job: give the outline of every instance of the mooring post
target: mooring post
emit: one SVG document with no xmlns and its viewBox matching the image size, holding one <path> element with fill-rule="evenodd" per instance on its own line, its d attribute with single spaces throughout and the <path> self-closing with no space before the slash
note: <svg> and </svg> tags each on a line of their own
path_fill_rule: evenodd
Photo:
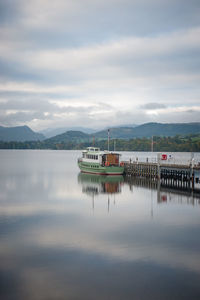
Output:
<svg viewBox="0 0 200 300">
<path fill-rule="evenodd" d="M 192 190 L 194 190 L 194 172 L 192 168 Z"/>
<path fill-rule="evenodd" d="M 191 164 L 190 162 L 191 173 L 192 187 L 192 192 L 194 189 L 194 153 L 191 153 Z"/>
<path fill-rule="evenodd" d="M 160 180 L 161 176 L 159 175 L 161 175 L 160 172 L 161 174 L 160 169 L 160 153 L 158 153 L 157 156 L 157 171 L 158 175 L 156 176 L 158 176 L 158 180 Z"/>
</svg>

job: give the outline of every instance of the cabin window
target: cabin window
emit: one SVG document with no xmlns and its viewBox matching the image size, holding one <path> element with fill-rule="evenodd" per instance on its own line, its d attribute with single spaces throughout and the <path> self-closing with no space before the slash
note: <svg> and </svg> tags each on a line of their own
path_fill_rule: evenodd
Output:
<svg viewBox="0 0 200 300">
<path fill-rule="evenodd" d="M 94 155 L 88 154 L 87 155 L 83 153 L 83 157 L 86 158 L 96 160 L 98 160 L 98 155 Z"/>
</svg>

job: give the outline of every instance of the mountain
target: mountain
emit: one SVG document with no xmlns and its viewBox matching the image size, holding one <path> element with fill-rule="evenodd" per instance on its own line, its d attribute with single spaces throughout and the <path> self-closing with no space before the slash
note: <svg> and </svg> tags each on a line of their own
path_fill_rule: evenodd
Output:
<svg viewBox="0 0 200 300">
<path fill-rule="evenodd" d="M 80 131 L 84 133 L 91 134 L 92 134 L 98 131 L 91 128 L 83 127 L 62 127 L 60 128 L 49 128 L 39 131 L 39 133 L 43 134 L 47 139 L 55 136 L 58 135 L 62 134 L 68 131 Z M 111 128 L 121 128 L 128 127 L 133 128 L 139 125 L 133 124 L 127 124 L 129 125 L 125 125 L 115 126 Z M 103 130 L 107 130 L 107 127 L 106 129 Z"/>
<path fill-rule="evenodd" d="M 147 123 L 134 127 L 118 127 L 110 128 L 110 139 L 127 139 L 147 137 L 158 136 L 170 136 L 181 135 L 196 134 L 200 133 L 200 122 L 198 123 Z M 0 141 L 28 141 L 43 140 L 48 141 L 54 143 L 73 142 L 77 143 L 86 142 L 92 142 L 94 137 L 97 140 L 107 139 L 107 129 L 103 130 L 93 133 L 88 134 L 83 132 L 79 130 L 71 130 L 61 134 L 52 137 L 46 140 L 43 134 L 34 132 L 27 126 L 10 127 L 6 127 L 0 126 Z"/>
<path fill-rule="evenodd" d="M 200 133 L 200 123 L 148 123 L 138 126 L 132 130 L 134 130 L 133 134 L 134 136 L 135 137 L 150 137 L 154 135 L 157 136 L 168 136 L 183 135 Z"/>
<path fill-rule="evenodd" d="M 90 128 L 80 127 L 63 127 L 61 128 L 57 128 L 51 129 L 53 128 L 48 128 L 44 130 L 40 131 L 40 133 L 44 135 L 46 138 L 50 138 L 55 136 L 58 135 L 62 134 L 68 131 L 79 131 L 90 134 L 96 131 Z"/>
<path fill-rule="evenodd" d="M 51 143 L 55 143 L 72 142 L 83 142 L 87 140 L 88 142 L 90 139 L 90 135 L 87 134 L 80 131 L 68 131 L 64 133 L 51 138 L 44 140 Z"/>
<path fill-rule="evenodd" d="M 110 138 L 122 138 L 127 139 L 132 138 L 134 134 L 134 129 L 136 128 L 126 127 L 114 127 L 109 129 L 110 131 Z M 100 139 L 107 139 L 108 134 L 108 130 L 103 130 L 95 133 L 95 138 Z"/>
<path fill-rule="evenodd" d="M 113 138 L 117 138 L 126 139 L 146 137 L 159 136 L 171 136 L 180 135 L 193 134 L 200 133 L 200 123 L 150 123 L 146 123 L 135 127 L 125 127 L 111 128 L 110 131 L 110 137 Z M 95 133 L 95 138 L 103 139 L 107 138 L 107 130 L 103 130 Z"/>
<path fill-rule="evenodd" d="M 200 123 L 176 123 L 172 124 L 156 123 L 146 123 L 133 128 L 134 127 L 118 127 L 110 128 L 110 139 L 127 139 L 147 137 L 158 136 L 168 136 L 183 135 L 200 133 Z M 90 134 L 84 133 L 80 131 L 68 131 L 62 134 L 53 137 L 46 140 L 55 143 L 69 142 L 71 141 L 79 143 L 82 142 L 88 142 L 88 141 L 92 142 L 95 136 L 95 140 L 103 140 L 107 139 L 108 133 L 108 129 L 102 130 L 94 134 Z"/>
<path fill-rule="evenodd" d="M 0 126 L 0 141 L 4 141 L 7 142 L 12 141 L 16 141 L 20 142 L 29 141 L 44 140 L 44 135 L 37 133 L 32 130 L 27 126 L 8 127 L 6 127 Z"/>
</svg>

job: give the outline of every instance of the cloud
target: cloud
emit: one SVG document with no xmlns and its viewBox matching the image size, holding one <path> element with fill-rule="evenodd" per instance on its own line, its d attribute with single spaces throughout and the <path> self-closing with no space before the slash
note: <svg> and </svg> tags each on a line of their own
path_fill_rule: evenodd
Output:
<svg viewBox="0 0 200 300">
<path fill-rule="evenodd" d="M 6 114 L 2 114 L 0 111 L 0 117 L 2 124 L 7 125 L 5 126 L 10 126 L 19 125 L 23 124 L 27 122 L 33 121 L 36 119 L 44 120 L 46 115 L 40 112 L 26 112 L 20 111 L 22 112 L 11 112 Z M 49 116 L 48 117 L 49 119 Z"/>
<path fill-rule="evenodd" d="M 155 0 L 106 0 L 99 1 L 97 0 L 67 0 L 59 0 L 56 2 L 43 0 L 42 2 L 38 0 L 31 1 L 19 0 L 13 1 L 2 1 L 1 8 L 3 24 L 10 23 L 23 30 L 37 41 L 41 41 L 42 45 L 49 44 L 53 46 L 55 39 L 58 45 L 66 43 L 77 44 L 86 44 L 91 41 L 110 39 L 114 36 L 128 36 L 133 34 L 138 35 L 144 35 L 170 31 L 174 28 L 187 28 L 191 26 L 197 26 L 199 23 L 199 14 L 200 6 L 198 1 L 193 0 L 189 3 L 185 0 L 170 0 L 162 2 Z"/>
<path fill-rule="evenodd" d="M 10 100 L 4 99 L 4 93 L 1 100 L 1 94 L 0 97 L 0 124 L 8 126 L 23 125 L 24 123 L 31 124 L 32 122 L 32 127 L 36 126 L 43 123 L 48 125 L 53 125 L 53 121 L 57 123 L 57 126 L 76 125 L 80 121 L 86 125 L 87 125 L 89 121 L 94 121 L 98 117 L 101 119 L 103 116 L 104 121 L 114 113 L 114 109 L 111 105 L 104 103 L 86 103 L 86 105 L 79 103 L 71 103 L 58 99 L 59 100 L 45 98 L 41 98 L 40 94 L 37 95 L 25 93 L 19 93 L 17 100 L 16 94 L 11 94 Z M 97 120 L 97 123 L 102 123 Z"/>
<path fill-rule="evenodd" d="M 2 46 L 1 52 L 5 62 L 2 62 L 3 72 L 1 76 L 3 82 L 9 78 L 13 81 L 28 81 L 43 84 L 47 86 L 58 85 L 79 85 L 88 82 L 92 86 L 94 81 L 108 82 L 116 84 L 120 81 L 122 85 L 126 82 L 129 82 L 135 86 L 142 85 L 145 87 L 162 84 L 171 84 L 175 85 L 189 84 L 196 84 L 200 76 L 198 70 L 200 43 L 199 37 L 200 33 L 200 27 L 165 35 L 150 38 L 140 37 L 133 37 L 118 39 L 104 43 L 95 44 L 84 47 L 79 47 L 51 49 L 35 49 L 34 51 L 29 48 L 23 50 L 18 44 L 11 47 Z"/>
<path fill-rule="evenodd" d="M 130 119 L 129 112 L 136 119 L 141 116 L 140 122 L 161 117 L 163 107 L 182 107 L 184 102 L 189 110 L 193 107 L 199 107 L 200 58 L 199 60 L 200 42 L 199 2 L 195 1 L 190 2 L 177 0 L 171 0 L 161 4 L 155 0 L 145 1 L 113 0 L 100 2 L 95 0 L 78 1 L 67 1 L 59 0 L 56 4 L 51 1 L 32 1 L 16 0 L 11 10 L 11 0 L 0 4 L 5 13 L 0 31 L 1 44 L 0 49 L 0 99 L 4 99 L 4 112 L 10 115 L 11 106 L 15 107 L 16 113 L 23 113 L 28 110 L 29 117 L 38 111 L 45 113 L 45 119 L 41 114 L 41 124 L 39 118 L 33 123 L 29 122 L 29 126 L 44 126 L 48 120 L 47 116 L 56 123 L 66 119 L 66 114 L 71 115 L 67 122 L 86 122 L 86 117 L 90 123 L 107 125 L 109 117 L 113 123 L 120 112 Z M 166 120 L 170 118 L 170 110 L 165 111 Z M 113 108 L 108 111 L 104 109 L 108 104 Z M 99 103 L 103 103 L 104 108 L 97 109 Z M 196 112 L 189 114 L 192 120 Z M 10 9 L 12 18 L 7 14 Z M 62 112 L 59 107 L 63 108 Z"/>
</svg>

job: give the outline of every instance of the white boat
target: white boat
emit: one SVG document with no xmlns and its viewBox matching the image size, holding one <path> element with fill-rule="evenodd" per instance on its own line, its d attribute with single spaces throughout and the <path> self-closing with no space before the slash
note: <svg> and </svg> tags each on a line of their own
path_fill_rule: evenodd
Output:
<svg viewBox="0 0 200 300">
<path fill-rule="evenodd" d="M 78 165 L 81 171 L 87 173 L 97 174 L 110 175 L 120 175 L 124 173 L 124 166 L 123 162 L 120 162 L 120 158 L 121 154 L 114 152 L 106 151 L 101 151 L 100 148 L 92 147 L 88 147 L 87 149 L 82 151 L 82 157 L 78 159 Z"/>
</svg>

